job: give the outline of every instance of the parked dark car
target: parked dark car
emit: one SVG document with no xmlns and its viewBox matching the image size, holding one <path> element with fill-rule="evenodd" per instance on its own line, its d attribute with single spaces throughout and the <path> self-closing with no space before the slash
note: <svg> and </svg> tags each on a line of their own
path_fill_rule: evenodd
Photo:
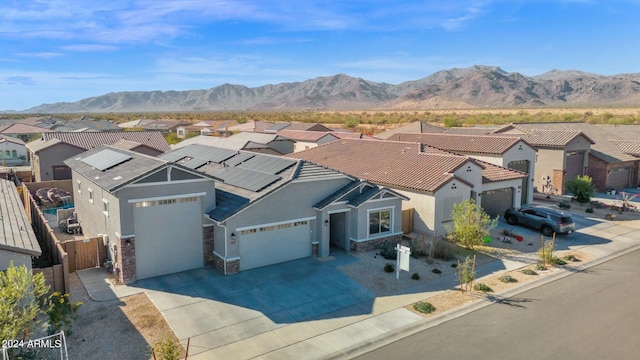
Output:
<svg viewBox="0 0 640 360">
<path fill-rule="evenodd" d="M 567 213 L 543 207 L 536 207 L 530 206 L 517 209 L 511 208 L 505 211 L 504 217 L 506 222 L 511 225 L 520 225 L 529 227 L 535 229 L 539 229 L 546 236 L 551 236 L 555 233 L 560 234 L 569 234 L 575 231 L 575 223 L 571 215 Z"/>
</svg>

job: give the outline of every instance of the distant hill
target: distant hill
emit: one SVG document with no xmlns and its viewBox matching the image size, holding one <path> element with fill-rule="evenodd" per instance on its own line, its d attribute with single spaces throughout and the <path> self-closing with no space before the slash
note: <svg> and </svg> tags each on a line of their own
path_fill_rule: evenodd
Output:
<svg viewBox="0 0 640 360">
<path fill-rule="evenodd" d="M 45 104 L 21 111 L 23 113 L 64 113 L 216 111 L 250 110 L 254 111 L 315 109 L 332 110 L 399 109 L 475 108 L 617 106 L 640 106 L 640 74 L 624 74 L 607 76 L 572 70 L 566 71 L 553 70 L 537 76 L 528 77 L 516 72 L 506 72 L 499 67 L 485 66 L 474 66 L 469 68 L 444 70 L 418 80 L 405 82 L 397 85 L 373 82 L 342 74 L 312 79 L 301 82 L 283 83 L 252 88 L 240 85 L 225 84 L 206 90 L 116 92 L 68 103 Z"/>
</svg>

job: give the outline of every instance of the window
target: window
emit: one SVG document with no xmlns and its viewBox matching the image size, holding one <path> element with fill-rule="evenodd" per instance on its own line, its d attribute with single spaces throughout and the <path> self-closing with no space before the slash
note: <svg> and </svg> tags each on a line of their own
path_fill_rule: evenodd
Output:
<svg viewBox="0 0 640 360">
<path fill-rule="evenodd" d="M 168 199 L 164 200 L 159 200 L 158 203 L 159 205 L 163 205 L 174 204 L 177 202 L 176 199 Z"/>
<path fill-rule="evenodd" d="M 103 205 L 103 214 L 107 216 L 109 215 L 109 202 L 107 200 L 103 199 L 102 201 Z"/>
<path fill-rule="evenodd" d="M 11 153 L 10 150 L 6 150 L 5 153 L 5 158 L 9 158 L 11 157 Z"/>
<path fill-rule="evenodd" d="M 12 150 L 12 158 L 17 158 L 17 152 L 16 150 Z"/>
<path fill-rule="evenodd" d="M 383 234 L 391 231 L 391 209 L 385 209 L 383 210 L 378 210 L 369 212 L 369 235 Z"/>
<path fill-rule="evenodd" d="M 148 207 L 155 206 L 156 202 L 154 201 L 145 201 L 136 203 L 135 202 L 135 206 L 139 208 L 144 207 Z"/>
<path fill-rule="evenodd" d="M 88 194 L 89 202 L 92 203 L 94 202 L 93 194 L 93 190 L 92 189 L 88 189 Z"/>
</svg>

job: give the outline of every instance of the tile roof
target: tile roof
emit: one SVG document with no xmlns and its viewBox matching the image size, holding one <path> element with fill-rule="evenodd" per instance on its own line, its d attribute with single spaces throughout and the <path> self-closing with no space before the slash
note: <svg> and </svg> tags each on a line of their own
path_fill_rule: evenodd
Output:
<svg viewBox="0 0 640 360">
<path fill-rule="evenodd" d="M 284 129 L 286 130 L 281 130 L 276 133 L 285 138 L 298 141 L 317 141 L 323 138 L 328 136 L 334 138 L 332 139 L 337 139 L 338 137 L 329 132 L 312 131 L 296 130 L 290 130 Z"/>
<path fill-rule="evenodd" d="M 161 133 L 157 131 L 121 131 L 116 132 L 60 132 L 42 133 L 42 139 L 46 142 L 53 139 L 57 139 L 65 143 L 87 150 L 95 148 L 104 145 L 110 145 L 122 140 L 127 140 L 140 143 L 151 148 L 164 152 L 170 151 L 171 147 L 169 146 Z M 37 146 L 39 151 L 47 147 Z M 29 149 L 35 152 L 31 146 Z"/>
<path fill-rule="evenodd" d="M 482 174 L 482 183 L 488 183 L 509 180 L 520 179 L 526 177 L 527 175 L 526 173 L 511 169 L 506 168 L 499 166 L 483 161 L 476 159 L 471 159 L 479 165 L 483 167 Z"/>
<path fill-rule="evenodd" d="M 421 151 L 421 145 L 417 143 L 411 143 L 371 140 L 343 139 L 286 156 L 303 159 L 323 165 L 346 173 L 364 180 L 379 184 L 430 192 L 435 191 L 455 177 L 452 172 L 470 160 L 463 156 L 455 155 L 442 150 L 431 148 L 427 151 Z"/>
<path fill-rule="evenodd" d="M 417 142 L 441 149 L 454 152 L 463 153 L 488 154 L 502 154 L 523 140 L 519 137 L 472 135 L 433 134 L 435 133 L 414 134 L 397 133 L 388 138 L 388 140 L 411 142 Z"/>
<path fill-rule="evenodd" d="M 18 138 L 15 138 L 10 136 L 0 135 L 0 142 L 9 142 L 20 145 L 25 145 L 25 142 Z"/>
<path fill-rule="evenodd" d="M 274 125 L 274 123 L 258 120 L 253 121 L 249 121 L 241 124 L 235 125 L 228 127 L 228 130 L 233 131 L 241 131 L 258 132 L 262 132 L 270 127 Z"/>
<path fill-rule="evenodd" d="M 0 249 L 7 251 L 19 253 L 34 256 L 40 256 L 42 252 L 35 234 L 26 213 L 24 206 L 16 189 L 14 184 L 8 180 L 0 179 Z"/>
<path fill-rule="evenodd" d="M 64 163 L 72 169 L 102 188 L 110 191 L 114 191 L 148 174 L 153 171 L 164 167 L 169 162 L 165 160 L 131 151 L 103 145 L 77 155 L 64 161 Z M 101 171 L 84 162 L 83 160 L 93 155 L 98 154 L 104 150 L 109 150 L 131 157 L 128 160 L 121 162 L 111 167 Z"/>
<path fill-rule="evenodd" d="M 620 150 L 626 154 L 632 155 L 635 157 L 640 157 L 640 140 L 611 140 L 611 142 L 617 146 Z"/>
<path fill-rule="evenodd" d="M 283 138 L 277 134 L 262 133 L 246 132 L 241 132 L 228 137 L 231 139 L 240 139 L 266 145 L 273 141 L 282 140 L 289 140 Z"/>
<path fill-rule="evenodd" d="M 510 129 L 520 130 L 523 134 L 517 134 L 530 144 L 534 146 L 545 147 L 563 147 L 565 146 L 576 137 L 581 136 L 585 137 L 591 144 L 596 143 L 581 130 L 571 129 L 564 126 L 560 128 L 552 128 L 544 125 L 553 123 L 532 123 L 528 124 L 520 123 L 518 124 L 512 124 L 496 130 L 491 134 L 513 136 L 513 133 L 504 133 Z"/>
<path fill-rule="evenodd" d="M 486 135 L 498 129 L 498 127 L 453 127 L 446 129 L 445 134 L 457 134 L 478 135 Z"/>
<path fill-rule="evenodd" d="M 327 132 L 333 130 L 321 124 L 317 123 L 291 123 L 290 125 L 284 128 L 284 130 L 288 130 L 309 131 L 316 131 Z"/>
<path fill-rule="evenodd" d="M 407 124 L 391 129 L 385 131 L 375 135 L 376 138 L 387 139 L 394 134 L 399 133 L 441 133 L 445 131 L 445 129 L 441 127 L 429 124 L 429 123 L 421 121 L 414 121 L 414 122 Z"/>
<path fill-rule="evenodd" d="M 0 128 L 0 134 L 34 134 L 55 132 L 55 131 L 36 126 L 20 123 L 9 124 L 4 126 Z"/>
<path fill-rule="evenodd" d="M 176 144 L 172 145 L 172 149 L 177 149 L 191 145 L 195 144 L 214 147 L 219 147 L 232 150 L 239 150 L 244 149 L 249 141 L 244 139 L 228 137 L 224 138 L 203 135 L 199 135 L 191 138 L 186 139 Z"/>
</svg>

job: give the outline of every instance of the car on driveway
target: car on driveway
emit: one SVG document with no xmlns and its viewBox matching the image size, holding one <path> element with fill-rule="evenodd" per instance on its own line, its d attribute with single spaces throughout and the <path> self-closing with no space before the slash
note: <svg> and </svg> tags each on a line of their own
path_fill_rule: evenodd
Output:
<svg viewBox="0 0 640 360">
<path fill-rule="evenodd" d="M 520 225 L 529 227 L 534 229 L 538 229 L 546 236 L 551 236 L 555 233 L 560 234 L 569 234 L 575 231 L 575 223 L 571 215 L 567 213 L 544 207 L 528 206 L 519 209 L 511 208 L 506 210 L 504 217 L 506 222 L 511 225 Z"/>
</svg>

